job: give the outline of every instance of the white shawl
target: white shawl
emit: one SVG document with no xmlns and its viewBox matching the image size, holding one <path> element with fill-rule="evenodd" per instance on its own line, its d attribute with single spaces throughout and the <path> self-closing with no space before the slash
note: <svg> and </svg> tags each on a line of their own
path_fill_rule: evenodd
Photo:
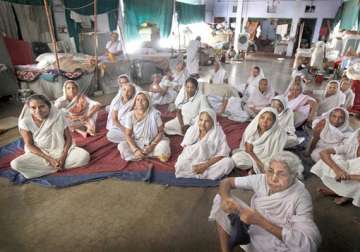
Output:
<svg viewBox="0 0 360 252">
<path fill-rule="evenodd" d="M 228 78 L 227 75 L 227 73 L 224 68 L 220 65 L 220 67 L 216 73 L 214 69 L 213 72 L 210 79 L 211 79 L 213 84 L 224 84 L 224 80 Z"/>
<path fill-rule="evenodd" d="M 317 145 L 317 147 L 324 148 L 334 146 L 338 144 L 342 144 L 347 137 L 353 132 L 352 128 L 349 125 L 349 116 L 348 112 L 344 108 L 338 107 L 336 107 L 329 111 L 330 112 L 325 113 L 320 117 L 313 121 L 312 128 L 314 129 L 320 120 L 324 119 L 326 120 L 325 125 L 320 135 L 320 139 Z M 332 111 L 336 110 L 337 109 L 341 109 L 345 114 L 345 122 L 341 126 L 337 128 L 330 123 L 330 119 L 329 118 Z"/>
<path fill-rule="evenodd" d="M 173 73 L 173 78 L 172 82 L 174 83 L 174 87 L 180 87 L 184 86 L 186 81 L 190 76 L 186 68 L 185 68 L 180 72 L 179 72 L 175 70 L 174 75 Z"/>
<path fill-rule="evenodd" d="M 110 107 L 111 108 L 109 111 L 107 120 L 106 129 L 110 130 L 111 129 L 115 127 L 114 123 L 113 122 L 112 113 L 115 109 L 116 110 L 118 111 L 117 116 L 119 121 L 123 126 L 125 121 L 126 115 L 126 113 L 130 111 L 133 106 L 135 94 L 134 95 L 130 100 L 129 100 L 125 103 L 124 104 L 121 98 L 122 97 L 120 94 L 119 98 L 117 95 L 112 101 Z"/>
<path fill-rule="evenodd" d="M 340 85 L 338 81 L 330 81 L 326 86 L 324 93 L 321 98 L 318 109 L 318 115 L 322 115 L 322 114 L 327 112 L 332 109 L 332 108 L 337 107 L 344 105 L 345 100 L 345 96 L 340 90 Z M 337 85 L 337 90 L 335 94 L 328 97 L 326 97 L 326 94 L 330 85 L 334 83 L 338 84 Z"/>
<path fill-rule="evenodd" d="M 287 101 L 287 100 L 284 96 L 280 95 L 276 96 L 271 100 L 276 100 L 280 102 L 283 106 L 284 110 L 280 113 L 278 115 L 279 126 L 289 134 L 291 135 L 295 135 L 295 131 L 296 131 L 294 124 L 294 115 L 293 111 L 289 108 Z"/>
<path fill-rule="evenodd" d="M 264 78 L 265 78 L 265 76 L 262 68 L 258 66 L 260 70 L 259 74 L 257 75 L 259 76 L 254 77 L 254 76 L 250 74 L 250 75 L 247 80 L 246 83 L 247 84 L 249 85 L 247 86 L 257 86 L 260 80 Z M 252 66 L 252 68 L 250 69 L 252 69 L 256 66 Z"/>
<path fill-rule="evenodd" d="M 266 163 L 270 160 L 273 155 L 283 150 L 287 141 L 287 135 L 285 131 L 279 126 L 278 118 L 276 110 L 270 107 L 266 107 L 260 111 L 256 117 L 250 123 L 245 130 L 238 150 L 245 151 L 245 143 L 247 142 L 253 145 L 253 151 L 261 161 Z M 276 119 L 273 125 L 270 129 L 265 132 L 259 137 L 254 140 L 254 136 L 258 135 L 258 125 L 260 116 L 265 112 L 270 112 L 275 115 Z M 257 163 L 253 160 L 253 167 L 257 167 Z"/>
<path fill-rule="evenodd" d="M 248 97 L 244 96 L 244 99 L 248 107 L 254 106 L 257 110 L 259 110 L 265 107 L 270 105 L 271 101 L 275 94 L 275 92 L 270 82 L 268 82 L 268 86 L 266 91 L 263 93 L 260 92 L 259 87 L 259 83 L 254 86 L 248 87 Z"/>
<path fill-rule="evenodd" d="M 230 149 L 227 143 L 226 136 L 221 126 L 216 119 L 216 113 L 212 109 L 207 108 L 200 110 L 199 117 L 197 117 L 196 121 L 187 131 L 181 144 L 184 149 L 181 154 L 178 158 L 178 161 L 187 160 L 191 159 L 193 164 L 197 164 L 206 161 L 213 157 L 220 156 L 229 157 Z M 205 111 L 212 118 L 213 122 L 213 126 L 201 140 L 199 137 L 200 131 L 198 126 L 200 114 Z"/>
</svg>

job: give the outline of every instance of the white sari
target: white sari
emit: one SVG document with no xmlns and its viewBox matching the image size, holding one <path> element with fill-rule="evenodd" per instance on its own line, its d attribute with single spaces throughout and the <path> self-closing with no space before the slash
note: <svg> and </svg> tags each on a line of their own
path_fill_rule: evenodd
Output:
<svg viewBox="0 0 360 252">
<path fill-rule="evenodd" d="M 182 86 L 184 86 L 186 82 L 186 81 L 190 76 L 187 69 L 185 67 L 183 70 L 179 72 L 175 70 L 173 74 L 173 78 L 172 82 L 175 90 L 180 90 Z"/>
<path fill-rule="evenodd" d="M 154 105 L 161 105 L 173 103 L 175 101 L 177 94 L 177 93 L 174 89 L 172 82 L 168 81 L 167 79 L 163 78 L 159 84 L 160 88 L 164 89 L 167 88 L 166 94 L 162 95 L 159 93 L 154 92 L 150 92 L 151 96 L 152 102 Z"/>
<path fill-rule="evenodd" d="M 55 107 L 52 107 L 48 116 L 43 122 L 41 126 L 38 128 L 32 118 L 31 112 L 27 105 L 25 105 L 19 119 L 19 130 L 24 130 L 29 132 L 32 134 L 33 144 L 37 147 L 44 153 L 55 159 L 61 158 L 64 148 L 65 142 L 64 131 L 68 126 L 62 111 L 58 111 Z M 43 158 L 30 152 L 30 151 L 25 144 L 24 149 L 26 153 L 18 157 L 11 162 L 11 167 L 22 174 L 27 179 L 38 177 L 57 172 L 57 170 L 53 167 Z M 83 166 L 89 162 L 90 156 L 87 151 L 72 144 L 69 150 L 65 161 L 64 168 L 67 169 Z"/>
<path fill-rule="evenodd" d="M 344 106 L 346 108 L 351 108 L 354 104 L 355 94 L 351 89 L 350 87 L 349 89 L 342 93 L 345 95 L 345 99 Z"/>
<path fill-rule="evenodd" d="M 271 101 L 275 94 L 275 92 L 271 84 L 269 82 L 268 85 L 267 89 L 263 94 L 259 89 L 259 82 L 256 86 L 252 86 L 248 88 L 248 94 L 243 97 L 243 101 L 244 100 L 246 104 L 245 108 L 249 114 L 253 117 L 256 115 L 250 108 L 255 108 L 256 110 L 260 110 L 270 105 Z"/>
<path fill-rule="evenodd" d="M 347 111 L 343 108 L 337 107 L 324 114 L 320 117 L 313 121 L 312 128 L 314 129 L 321 119 L 325 119 L 325 125 L 323 129 L 320 134 L 320 139 L 317 144 L 315 148 L 311 154 L 312 159 L 316 162 L 320 159 L 320 152 L 325 149 L 334 147 L 334 146 L 343 144 L 346 139 L 350 136 L 353 130 L 349 125 L 349 115 Z M 329 118 L 332 111 L 337 109 L 341 109 L 345 114 L 345 122 L 340 127 L 336 127 L 331 124 Z"/>
<path fill-rule="evenodd" d="M 324 162 L 324 161 L 320 160 L 311 168 L 311 172 L 319 176 L 322 181 L 326 186 L 337 194 L 343 197 L 352 198 L 353 200 L 352 204 L 360 208 L 360 181 L 349 180 L 338 182 L 335 180 L 336 176 L 333 170 Z M 360 157 L 357 156 L 357 151 L 359 148 L 358 138 L 359 132 L 358 128 L 344 144 L 338 146 L 328 147 L 335 150 L 336 154 L 331 156 L 331 157 L 338 166 L 348 174 L 353 175 L 360 175 Z"/>
<path fill-rule="evenodd" d="M 220 62 L 217 63 L 220 65 L 219 70 L 215 72 L 215 69 L 211 75 L 210 81 L 212 79 L 212 83 L 207 86 L 208 89 L 210 89 L 210 93 L 212 93 L 211 89 L 216 85 L 228 85 L 224 82 L 227 78 L 228 80 L 227 73 L 223 67 L 222 67 Z M 211 106 L 216 112 L 216 113 L 220 113 L 223 107 L 224 99 L 227 99 L 227 97 L 216 95 L 209 94 L 207 97 L 208 97 L 208 101 Z M 215 91 L 218 87 L 215 87 Z"/>
<path fill-rule="evenodd" d="M 296 129 L 295 130 L 294 119 L 294 114 L 292 110 L 288 107 L 288 105 L 287 101 L 285 97 L 281 95 L 277 96 L 276 96 L 271 100 L 276 100 L 280 102 L 284 108 L 282 112 L 278 114 L 278 117 L 279 125 L 287 134 L 287 139 L 286 148 L 290 148 L 300 144 L 300 140 L 295 133 Z"/>
<path fill-rule="evenodd" d="M 152 107 L 151 100 L 148 94 L 142 91 L 136 95 L 143 94 L 147 97 L 149 106 L 145 116 L 139 121 L 135 118 L 135 114 L 134 110 L 127 113 L 124 125 L 125 128 L 133 130 L 132 136 L 137 146 L 142 149 L 151 144 L 152 140 L 157 136 L 159 132 L 158 129 L 163 125 L 162 121 L 160 117 L 160 112 Z M 152 152 L 148 154 L 148 157 L 157 157 L 161 159 L 170 156 L 170 143 L 169 138 L 163 137 L 158 144 L 157 144 Z M 125 140 L 118 143 L 118 149 L 120 153 L 122 159 L 129 161 L 136 159 L 135 154 L 131 149 L 127 141 Z M 135 96 L 135 102 L 137 96 Z"/>
<path fill-rule="evenodd" d="M 302 93 L 297 96 L 296 98 L 289 100 L 288 97 L 289 93 L 286 93 L 286 96 L 289 108 L 294 112 L 294 121 L 295 127 L 298 127 L 302 125 L 307 119 L 310 113 L 310 108 L 311 110 L 310 104 L 307 103 L 310 101 L 314 101 L 315 103 L 315 99 L 307 95 L 302 94 Z"/>
<path fill-rule="evenodd" d="M 287 141 L 287 135 L 285 131 L 279 126 L 278 118 L 276 110 L 270 107 L 267 107 L 260 111 L 258 114 L 247 127 L 244 132 L 239 148 L 233 152 L 232 158 L 234 161 L 237 168 L 244 169 L 248 169 L 252 167 L 256 173 L 262 173 L 254 159 L 250 155 L 245 152 L 245 142 L 249 143 L 253 145 L 253 151 L 263 164 L 266 164 L 271 159 L 273 155 L 283 150 Z M 258 132 L 258 125 L 260 116 L 265 112 L 269 112 L 273 113 L 277 117 L 271 128 L 265 132 L 260 136 Z"/>
<path fill-rule="evenodd" d="M 240 84 L 235 84 L 233 85 L 235 89 L 239 92 L 240 92 L 245 95 L 246 91 L 248 87 L 254 87 L 258 85 L 259 81 L 265 77 L 263 70 L 261 67 L 259 67 L 260 71 L 258 76 L 255 77 L 250 74 L 250 75 L 247 80 L 246 83 Z M 251 69 L 253 69 L 254 66 L 253 65 Z"/>
<path fill-rule="evenodd" d="M 199 68 L 200 52 L 201 42 L 198 40 L 191 40 L 187 48 L 187 57 L 186 61 L 187 69 L 190 75 L 195 74 L 199 74 Z"/>
<path fill-rule="evenodd" d="M 251 203 L 250 207 L 257 211 L 272 223 L 282 228 L 282 240 L 257 225 L 250 225 L 248 232 L 250 236 L 251 242 L 249 245 L 241 246 L 246 252 L 273 251 L 286 252 L 290 251 L 299 252 L 316 252 L 321 242 L 321 235 L 313 219 L 313 213 L 311 196 L 305 187 L 303 183 L 296 179 L 293 185 L 283 191 L 272 194 L 269 193 L 269 189 L 267 185 L 266 178 L 267 177 L 263 174 L 235 178 L 235 184 L 236 188 L 255 191 L 251 199 Z M 223 228 L 226 233 L 230 234 L 231 230 L 231 225 L 227 214 L 221 208 L 221 198 L 219 194 L 215 196 L 209 218 L 210 221 L 215 221 Z M 231 197 L 242 207 L 248 207 L 246 203 L 234 196 Z"/>
<path fill-rule="evenodd" d="M 209 179 L 216 180 L 230 173 L 234 167 L 234 164 L 231 158 L 229 157 L 230 149 L 227 143 L 226 136 L 217 120 L 215 111 L 207 108 L 201 110 L 195 124 L 188 129 L 182 141 L 181 146 L 184 148 L 175 165 L 175 174 L 177 178 L 182 177 L 190 178 Z M 200 130 L 198 125 L 200 114 L 205 111 L 213 120 L 213 126 L 201 140 L 199 136 Z M 211 166 L 201 174 L 196 174 L 193 170 L 193 166 L 199 164 L 207 162 L 211 158 L 219 156 L 223 158 Z"/>
<path fill-rule="evenodd" d="M 200 93 L 199 88 L 196 92 L 192 97 L 188 97 L 188 96 L 183 85 L 175 101 L 176 108 L 181 110 L 184 125 L 192 125 L 194 122 L 201 109 L 209 107 L 206 97 Z M 165 123 L 165 133 L 169 135 L 182 135 L 180 123 L 177 117 Z"/>
<path fill-rule="evenodd" d="M 327 85 L 322 96 L 321 95 L 318 109 L 318 114 L 319 116 L 331 110 L 332 108 L 337 107 L 343 106 L 345 102 L 345 96 L 340 90 L 340 85 L 338 81 L 330 81 Z M 326 97 L 326 94 L 330 84 L 332 84 L 335 83 L 337 84 L 337 90 L 335 94 L 328 97 Z"/>
<path fill-rule="evenodd" d="M 114 111 L 117 112 L 117 117 L 120 124 L 124 126 L 125 124 L 126 118 L 126 114 L 130 111 L 133 106 L 134 101 L 134 97 L 133 97 L 128 101 L 125 104 L 122 100 L 122 99 L 121 95 L 116 101 L 114 97 L 114 100 L 112 102 L 112 110 L 109 112 L 108 117 L 106 128 L 109 130 L 107 134 L 107 139 L 112 142 L 115 143 L 119 143 L 125 139 L 124 133 L 122 129 L 117 127 L 114 123 L 113 121 L 112 114 L 110 114 Z"/>
</svg>

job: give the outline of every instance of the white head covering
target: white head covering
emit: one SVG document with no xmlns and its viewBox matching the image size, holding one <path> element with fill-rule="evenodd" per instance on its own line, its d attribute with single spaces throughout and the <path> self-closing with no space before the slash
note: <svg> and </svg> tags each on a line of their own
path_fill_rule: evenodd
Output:
<svg viewBox="0 0 360 252">
<path fill-rule="evenodd" d="M 251 72 L 254 67 L 258 67 L 260 70 L 258 76 L 254 77 L 251 73 L 250 76 L 248 78 L 246 83 L 250 85 L 248 86 L 257 85 L 261 79 L 265 78 L 265 76 L 263 70 L 260 66 L 253 65 L 251 68 Z"/>
<path fill-rule="evenodd" d="M 341 106 L 344 104 L 345 100 L 345 95 L 341 92 L 340 88 L 340 84 L 339 81 L 333 80 L 332 80 L 327 83 L 327 84 L 323 95 L 322 95 L 318 110 L 318 115 L 322 115 L 322 114 L 327 112 L 333 108 L 336 107 Z M 328 97 L 326 97 L 326 93 L 327 93 L 329 88 L 331 84 L 336 84 L 337 88 L 337 90 L 335 94 Z"/>
<path fill-rule="evenodd" d="M 230 149 L 227 143 L 226 136 L 221 126 L 217 121 L 215 111 L 209 108 L 204 108 L 200 110 L 200 111 L 195 123 L 188 129 L 181 144 L 182 147 L 184 147 L 192 145 L 197 144 L 196 149 L 199 156 L 205 160 L 210 157 L 217 156 L 228 156 L 230 152 Z M 203 113 L 207 113 L 211 118 L 213 122 L 213 126 L 201 140 L 199 139 L 200 134 L 200 130 L 198 125 L 200 116 Z M 192 151 L 196 151 L 193 148 Z"/>
<path fill-rule="evenodd" d="M 260 80 L 255 86 L 248 87 L 248 96 L 245 100 L 248 106 L 254 106 L 259 109 L 260 108 L 261 109 L 264 107 L 268 106 L 271 102 L 271 100 L 275 94 L 275 92 L 270 82 L 268 80 L 268 85 L 267 89 L 264 93 L 260 92 L 259 86 L 261 79 Z"/>
<path fill-rule="evenodd" d="M 261 160 L 266 162 L 269 161 L 272 156 L 284 148 L 287 140 L 287 136 L 285 131 L 279 126 L 277 111 L 273 108 L 267 107 L 260 111 L 247 127 L 244 132 L 240 145 L 239 150 L 245 150 L 245 143 L 247 142 L 253 145 L 254 152 Z M 258 130 L 259 120 L 260 116 L 266 112 L 270 112 L 276 117 L 275 121 L 270 129 L 269 129 L 257 138 L 253 137 L 258 134 Z M 253 161 L 253 166 L 257 168 L 257 163 Z"/>
</svg>

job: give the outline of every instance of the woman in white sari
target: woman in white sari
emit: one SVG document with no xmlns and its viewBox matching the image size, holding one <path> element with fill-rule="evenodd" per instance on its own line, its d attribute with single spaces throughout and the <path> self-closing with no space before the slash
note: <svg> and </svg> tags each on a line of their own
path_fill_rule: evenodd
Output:
<svg viewBox="0 0 360 252">
<path fill-rule="evenodd" d="M 324 194 L 324 195 L 335 196 L 335 204 L 342 204 L 352 199 L 352 202 L 355 206 L 360 207 L 360 136 L 360 131 L 358 128 L 344 144 L 331 147 L 320 152 L 321 159 L 312 167 L 311 172 L 319 176 L 326 187 L 319 188 L 318 191 Z"/>
<path fill-rule="evenodd" d="M 223 68 L 218 60 L 217 59 L 214 63 L 214 70 L 212 73 L 209 82 L 211 83 L 207 87 L 209 93 L 216 93 L 216 89 L 218 89 L 220 84 L 221 85 L 228 84 L 228 79 L 227 72 Z M 225 109 L 227 105 L 229 94 L 222 96 L 209 94 L 207 97 L 208 101 L 210 105 L 216 112 L 216 113 L 221 114 L 225 112 Z M 224 86 L 224 89 L 229 87 L 228 86 Z"/>
<path fill-rule="evenodd" d="M 153 77 L 153 81 L 149 89 L 152 101 L 152 104 L 157 105 L 161 105 L 173 103 L 176 99 L 177 93 L 173 88 L 171 83 L 167 78 L 163 79 L 162 78 L 161 74 L 154 74 Z"/>
<path fill-rule="evenodd" d="M 344 107 L 349 110 L 354 104 L 355 94 L 352 90 L 351 87 L 351 80 L 347 79 L 349 78 L 345 78 L 341 80 L 340 84 L 340 88 L 341 92 L 345 95 L 345 98 Z"/>
<path fill-rule="evenodd" d="M 11 168 L 22 174 L 25 178 L 29 179 L 39 177 L 67 169 L 84 166 L 89 163 L 90 157 L 88 152 L 81 148 L 77 147 L 73 144 L 71 134 L 65 118 L 62 111 L 58 111 L 56 107 L 53 107 L 47 98 L 41 95 L 33 95 L 28 98 L 19 119 L 19 130 L 25 144 L 25 154 L 24 154 L 11 161 Z"/>
<path fill-rule="evenodd" d="M 175 68 L 175 71 L 173 72 L 171 81 L 172 81 L 174 89 L 175 89 L 178 93 L 183 86 L 184 86 L 186 81 L 190 76 L 187 69 L 186 70 L 186 65 L 184 61 L 179 61 L 181 62 L 178 62 Z"/>
<path fill-rule="evenodd" d="M 264 166 L 271 158 L 275 154 L 283 150 L 287 141 L 287 134 L 279 125 L 277 115 L 277 111 L 271 107 L 267 107 L 260 111 L 260 112 L 245 129 L 239 148 L 233 152 L 232 158 L 234 161 L 237 168 L 246 170 L 252 168 L 257 173 L 264 173 Z"/>
<path fill-rule="evenodd" d="M 219 238 L 222 252 L 232 251 L 235 246 L 240 245 L 246 251 L 268 252 L 269 251 L 316 252 L 321 242 L 321 237 L 318 229 L 313 219 L 313 213 L 311 196 L 302 182 L 297 179 L 297 176 L 302 173 L 303 167 L 300 160 L 294 153 L 283 151 L 274 155 L 271 159 L 265 170 L 265 174 L 259 174 L 250 176 L 231 178 L 227 178 L 222 181 L 219 188 L 219 193 L 215 196 L 209 218 L 210 221 L 216 221 Z M 240 199 L 234 196 L 231 192 L 234 189 L 242 189 L 254 191 L 250 206 Z"/>
<path fill-rule="evenodd" d="M 94 136 L 96 132 L 96 124 L 97 114 L 101 107 L 100 103 L 91 99 L 85 95 L 81 93 L 80 88 L 77 82 L 72 80 L 68 80 L 64 82 L 63 89 L 63 96 L 59 98 L 55 101 L 55 107 L 64 110 L 66 113 L 66 118 L 68 121 L 70 130 L 78 133 L 85 138 L 89 135 Z"/>
<path fill-rule="evenodd" d="M 195 40 L 191 40 L 187 48 L 187 59 L 186 57 L 187 63 L 186 61 L 187 69 L 188 71 L 191 76 L 198 76 L 199 74 L 199 63 L 200 59 L 201 41 L 201 37 L 199 36 L 197 36 Z"/>
<path fill-rule="evenodd" d="M 175 101 L 175 105 L 177 109 L 177 114 L 175 118 L 165 123 L 165 133 L 169 135 L 184 135 L 187 129 L 193 124 L 201 109 L 209 107 L 208 103 L 205 96 L 201 94 L 198 88 L 198 83 L 196 79 L 190 77 L 188 78 L 184 87 L 180 91 Z"/>
<path fill-rule="evenodd" d="M 301 143 L 301 139 L 298 139 L 298 138 L 295 133 L 296 130 L 294 124 L 294 114 L 292 110 L 288 107 L 287 101 L 285 97 L 281 95 L 274 97 L 271 102 L 271 107 L 275 108 L 277 110 L 278 114 L 278 119 L 279 125 L 287 134 L 287 142 L 285 148 L 290 148 L 295 146 Z M 303 138 L 302 141 L 304 140 Z"/>
<path fill-rule="evenodd" d="M 258 112 L 271 104 L 271 101 L 275 94 L 275 92 L 272 86 L 268 81 L 267 79 L 261 79 L 257 85 L 248 88 L 249 93 L 243 97 L 244 102 L 246 103 L 245 108 L 245 110 L 249 113 L 251 117 L 255 117 Z"/>
<path fill-rule="evenodd" d="M 195 124 L 188 129 L 181 144 L 184 149 L 180 155 L 175 165 L 175 176 L 177 177 L 207 179 L 216 180 L 230 173 L 234 167 L 234 164 L 231 158 L 229 157 L 230 149 L 227 143 L 226 136 L 220 125 L 216 120 L 216 113 L 211 109 L 207 108 L 201 110 Z"/>
<path fill-rule="evenodd" d="M 113 100 L 112 104 L 113 102 L 111 113 L 108 118 L 106 128 L 109 130 L 107 134 L 107 139 L 114 143 L 119 143 L 125 139 L 125 128 L 124 126 L 127 112 L 129 112 L 133 105 L 134 99 L 136 92 L 135 86 L 129 83 L 127 83 L 122 85 L 122 89 L 121 94 L 118 100 Z"/>
<path fill-rule="evenodd" d="M 160 117 L 160 112 L 152 107 L 149 95 L 145 92 L 141 90 L 135 97 L 133 108 L 130 112 L 127 113 L 124 125 L 126 140 L 122 141 L 117 145 L 121 155 L 121 158 L 128 161 L 133 160 L 141 160 L 150 157 L 158 158 L 160 161 L 165 162 L 170 158 L 170 142 L 168 138 L 164 137 L 164 129 L 162 121 Z"/>
<path fill-rule="evenodd" d="M 325 149 L 333 147 L 333 146 L 343 144 L 344 140 L 350 136 L 353 130 L 349 125 L 349 116 L 348 111 L 341 107 L 334 108 L 317 119 L 313 121 L 313 135 L 308 148 L 307 154 L 311 154 L 311 158 L 316 162 L 320 159 L 320 152 Z"/>
<path fill-rule="evenodd" d="M 244 95 L 245 95 L 246 91 L 248 88 L 249 87 L 253 87 L 258 86 L 259 81 L 264 78 L 265 78 L 265 76 L 261 67 L 257 66 L 252 66 L 251 71 L 250 69 L 250 74 L 246 82 L 246 83 L 238 85 L 234 85 L 234 88 L 239 92 Z"/>
<path fill-rule="evenodd" d="M 340 87 L 340 83 L 337 81 L 333 80 L 328 82 L 325 89 L 323 95 L 319 98 L 318 113 L 317 111 L 318 115 L 319 116 L 329 111 L 333 108 L 336 107 L 343 106 L 345 102 L 345 95 L 341 92 Z"/>
<path fill-rule="evenodd" d="M 294 82 L 289 88 L 285 95 L 286 95 L 288 103 L 289 108 L 294 112 L 294 123 L 296 128 L 304 124 L 307 120 L 310 124 L 317 112 L 317 107 L 318 105 L 315 99 L 307 95 L 303 94 L 303 88 L 302 84 L 298 82 Z"/>
</svg>

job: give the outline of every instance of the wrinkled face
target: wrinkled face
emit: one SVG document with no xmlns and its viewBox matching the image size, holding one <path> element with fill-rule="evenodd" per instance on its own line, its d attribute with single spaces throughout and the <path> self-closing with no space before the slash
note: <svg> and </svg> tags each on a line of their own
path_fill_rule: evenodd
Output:
<svg viewBox="0 0 360 252">
<path fill-rule="evenodd" d="M 189 81 L 190 82 L 186 82 L 185 89 L 188 96 L 189 97 L 193 97 L 195 94 L 197 89 L 196 87 L 193 83 Z"/>
<path fill-rule="evenodd" d="M 268 81 L 266 80 L 261 80 L 259 83 L 259 88 L 260 92 L 264 93 L 265 92 L 267 91 L 268 87 Z"/>
<path fill-rule="evenodd" d="M 136 96 L 135 103 L 135 108 L 141 110 L 145 111 L 146 110 L 148 109 L 149 105 L 149 101 L 148 101 L 146 96 L 144 94 L 140 93 L 140 94 Z"/>
<path fill-rule="evenodd" d="M 337 85 L 336 83 L 333 83 L 329 84 L 329 85 L 327 89 L 326 95 L 329 96 L 336 94 L 337 90 Z"/>
<path fill-rule="evenodd" d="M 300 76 L 296 76 L 294 80 L 294 84 L 301 84 L 301 77 Z"/>
<path fill-rule="evenodd" d="M 341 83 L 340 88 L 342 92 L 344 92 L 348 90 L 351 86 L 351 84 L 349 80 L 343 80 Z"/>
<path fill-rule="evenodd" d="M 176 66 L 176 71 L 180 72 L 185 68 L 185 64 L 183 63 L 178 63 Z"/>
<path fill-rule="evenodd" d="M 272 100 L 271 104 L 271 108 L 272 107 L 276 109 L 278 113 L 280 113 L 284 110 L 284 106 L 283 105 L 279 100 Z"/>
<path fill-rule="evenodd" d="M 340 109 L 336 109 L 330 113 L 329 120 L 331 124 L 335 127 L 339 127 L 343 125 L 346 119 L 345 112 Z"/>
<path fill-rule="evenodd" d="M 214 70 L 217 71 L 220 69 L 220 64 L 218 62 L 214 62 Z"/>
<path fill-rule="evenodd" d="M 275 121 L 274 118 L 274 114 L 273 116 L 272 112 L 265 112 L 260 115 L 258 125 L 260 129 L 264 132 L 270 129 L 273 125 Z"/>
<path fill-rule="evenodd" d="M 286 165 L 282 162 L 277 161 L 273 161 L 270 163 L 270 167 L 266 170 L 266 180 L 270 190 L 273 193 L 280 192 L 286 189 L 290 186 L 290 182 L 291 182 L 289 171 Z"/>
<path fill-rule="evenodd" d="M 157 74 L 153 76 L 153 82 L 158 84 L 159 83 L 161 82 L 161 76 Z"/>
<path fill-rule="evenodd" d="M 205 112 L 202 112 L 200 115 L 199 119 L 198 124 L 200 131 L 207 132 L 213 127 L 213 121 L 209 114 Z"/>
<path fill-rule="evenodd" d="M 253 77 L 257 77 L 260 73 L 260 71 L 256 68 L 252 68 L 252 69 L 251 73 Z"/>
<path fill-rule="evenodd" d="M 301 87 L 298 85 L 292 85 L 289 90 L 289 95 L 293 97 L 296 97 L 300 95 L 301 93 Z"/>
<path fill-rule="evenodd" d="M 124 84 L 122 87 L 122 89 L 121 94 L 123 98 L 127 101 L 131 99 L 134 95 L 135 89 L 134 91 L 134 87 L 128 84 Z"/>
<path fill-rule="evenodd" d="M 118 80 L 118 84 L 120 89 L 121 88 L 123 84 L 129 83 L 129 81 L 127 77 L 120 77 Z"/>
<path fill-rule="evenodd" d="M 78 89 L 77 85 L 73 83 L 70 83 L 66 85 L 65 89 L 66 95 L 68 99 L 73 99 L 78 93 Z"/>
<path fill-rule="evenodd" d="M 36 100 L 34 99 L 29 101 L 28 105 L 30 109 L 32 116 L 41 121 L 47 118 L 50 112 L 50 109 L 47 104 L 40 100 Z"/>
<path fill-rule="evenodd" d="M 118 39 L 118 35 L 116 33 L 112 33 L 111 36 L 111 40 L 112 42 L 116 42 Z"/>
</svg>

